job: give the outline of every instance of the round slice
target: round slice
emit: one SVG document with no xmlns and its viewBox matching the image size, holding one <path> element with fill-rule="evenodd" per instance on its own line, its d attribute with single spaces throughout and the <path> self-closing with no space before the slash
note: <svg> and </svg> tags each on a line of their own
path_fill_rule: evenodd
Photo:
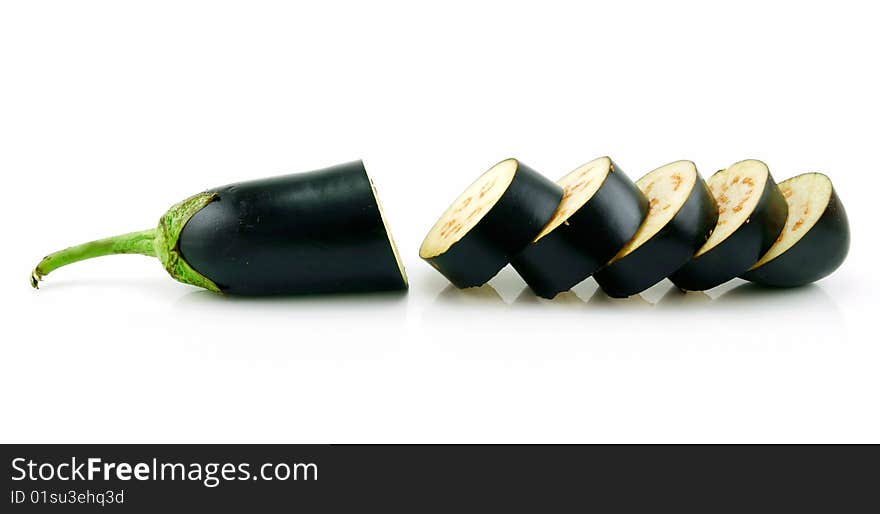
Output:
<svg viewBox="0 0 880 514">
<path fill-rule="evenodd" d="M 806 173 L 781 182 L 779 187 L 788 205 L 788 217 L 784 229 L 770 249 L 741 278 L 764 285 L 779 287 L 793 287 L 811 283 L 827 276 L 837 269 L 845 259 L 849 249 L 850 239 L 849 225 L 845 210 L 828 177 L 820 173 Z"/>
<path fill-rule="evenodd" d="M 786 222 L 788 207 L 766 164 L 758 160 L 744 160 L 716 173 L 709 179 L 708 184 L 718 206 L 718 219 L 712 235 L 687 264 L 670 276 L 670 281 L 683 290 L 706 290 L 717 286 L 745 272 L 767 251 L 780 234 Z"/>
<path fill-rule="evenodd" d="M 627 297 L 645 290 L 668 276 L 685 264 L 708 239 L 717 220 L 718 212 L 715 200 L 693 162 L 682 160 L 665 165 L 649 173 L 635 183 L 649 201 L 649 213 L 632 239 L 614 256 L 606 266 L 595 273 L 594 277 L 606 294 L 613 297 Z"/>
<path fill-rule="evenodd" d="M 562 188 L 515 159 L 507 159 L 492 167 L 465 190 L 443 214 L 428 233 L 420 248 L 419 255 L 452 282 L 456 287 L 463 288 L 483 285 L 502 269 L 518 253 L 533 240 L 552 217 L 563 196 Z"/>
<path fill-rule="evenodd" d="M 648 201 L 638 188 L 609 157 L 601 157 L 579 167 L 556 182 L 564 191 L 563 198 L 551 220 L 530 245 L 512 259 L 512 265 L 525 280 L 536 295 L 546 298 L 553 298 L 559 293 L 568 290 L 589 276 L 616 254 L 635 234 L 648 212 Z"/>
</svg>

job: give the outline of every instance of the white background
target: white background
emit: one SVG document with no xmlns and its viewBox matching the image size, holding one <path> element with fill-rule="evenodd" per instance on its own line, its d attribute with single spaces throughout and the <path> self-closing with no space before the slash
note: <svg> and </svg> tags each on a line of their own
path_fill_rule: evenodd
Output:
<svg viewBox="0 0 880 514">
<path fill-rule="evenodd" d="M 0 353 L 0 441 L 7 442 L 795 442 L 880 441 L 880 352 L 875 331 L 877 310 L 876 151 L 880 114 L 877 15 L 866 2 L 737 2 L 725 7 L 708 2 L 442 2 L 429 9 L 414 2 L 198 3 L 155 2 L 8 2 L 0 9 L 0 174 L 3 186 L 2 315 Z M 608 153 L 634 178 L 668 161 L 694 159 L 704 176 L 745 157 L 766 160 L 778 181 L 807 170 L 829 173 L 850 214 L 853 240 L 849 258 L 837 273 L 814 286 L 779 292 L 756 291 L 736 281 L 705 294 L 676 295 L 667 281 L 632 300 L 614 301 L 595 294 L 592 279 L 555 301 L 537 301 L 508 267 L 483 290 L 460 293 L 416 256 L 423 235 L 459 192 L 490 165 L 512 155 L 555 179 L 582 163 Z M 380 195 L 411 278 L 409 295 L 270 299 L 224 298 L 171 281 L 157 261 L 138 256 L 109 257 L 65 268 L 50 275 L 38 292 L 28 286 L 28 272 L 45 253 L 94 238 L 151 227 L 170 204 L 210 186 L 326 166 L 363 157 Z"/>
</svg>

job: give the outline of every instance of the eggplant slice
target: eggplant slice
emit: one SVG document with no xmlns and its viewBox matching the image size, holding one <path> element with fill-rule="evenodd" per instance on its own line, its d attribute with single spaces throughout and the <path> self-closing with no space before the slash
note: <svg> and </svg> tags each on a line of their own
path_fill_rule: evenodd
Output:
<svg viewBox="0 0 880 514">
<path fill-rule="evenodd" d="M 649 201 L 649 213 L 634 236 L 610 261 L 606 266 L 594 274 L 595 279 L 606 294 L 612 297 L 623 298 L 642 292 L 672 274 L 688 261 L 693 255 L 708 239 L 717 221 L 718 211 L 715 200 L 693 162 L 682 160 L 662 166 L 639 179 L 636 184 Z"/>
<path fill-rule="evenodd" d="M 718 206 L 718 219 L 712 235 L 687 264 L 671 276 L 670 280 L 680 289 L 696 291 L 710 289 L 738 276 L 746 271 L 764 255 L 781 233 L 786 221 L 788 209 L 785 199 L 774 181 L 766 164 L 758 160 L 744 160 L 714 174 L 707 182 Z"/>
<path fill-rule="evenodd" d="M 562 188 L 515 159 L 506 159 L 493 166 L 465 190 L 442 215 L 426 236 L 418 254 L 459 288 L 482 286 L 498 273 L 518 253 L 536 237 L 552 217 L 563 196 Z"/>
<path fill-rule="evenodd" d="M 407 289 L 407 281 L 404 269 L 382 213 L 373 185 L 361 160 L 315 171 L 228 185 L 210 191 L 216 198 L 194 214 L 184 226 L 178 242 L 180 254 L 196 271 L 209 278 L 225 293 L 247 295 L 361 292 Z"/>
<path fill-rule="evenodd" d="M 554 298 L 559 292 L 567 291 L 588 277 L 615 255 L 635 234 L 648 212 L 648 201 L 638 188 L 609 157 L 601 157 L 579 167 L 556 182 L 564 191 L 562 200 L 552 218 L 530 245 L 512 259 L 512 265 L 525 280 L 536 295 L 546 298 Z"/>
<path fill-rule="evenodd" d="M 808 284 L 828 276 L 840 266 L 847 256 L 850 243 L 850 232 L 846 212 L 829 178 L 822 173 L 806 173 L 781 182 L 779 186 L 788 205 L 788 218 L 782 232 L 774 244 L 749 271 L 743 274 L 742 278 L 762 285 L 778 287 L 793 287 Z"/>
</svg>

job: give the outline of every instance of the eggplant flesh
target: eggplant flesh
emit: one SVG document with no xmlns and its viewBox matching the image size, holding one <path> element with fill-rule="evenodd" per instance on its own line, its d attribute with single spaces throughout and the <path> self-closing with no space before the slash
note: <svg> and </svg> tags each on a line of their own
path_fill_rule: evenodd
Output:
<svg viewBox="0 0 880 514">
<path fill-rule="evenodd" d="M 606 294 L 612 297 L 623 298 L 640 293 L 672 274 L 688 261 L 692 256 L 708 239 L 717 221 L 718 213 L 716 202 L 693 162 L 689 161 L 677 161 L 656 169 L 638 180 L 636 184 L 649 200 L 649 213 L 635 235 L 607 265 L 594 274 L 594 278 Z"/>
<path fill-rule="evenodd" d="M 420 248 L 419 255 L 459 288 L 482 286 L 509 263 L 511 259 L 533 240 L 552 217 L 563 196 L 561 187 L 515 159 L 506 159 L 492 167 L 465 190 L 443 214 L 428 233 Z"/>
<path fill-rule="evenodd" d="M 639 189 L 609 157 L 601 157 L 579 167 L 556 182 L 564 191 L 562 200 L 553 217 L 531 244 L 513 258 L 511 263 L 536 295 L 546 298 L 554 298 L 559 292 L 567 291 L 591 275 L 615 255 L 635 234 L 648 212 L 648 201 Z"/>
<path fill-rule="evenodd" d="M 375 191 L 362 162 L 357 161 L 310 172 L 233 184 L 210 190 L 215 199 L 193 215 L 183 228 L 178 241 L 181 256 L 197 271 L 211 280 L 225 293 L 248 295 L 357 292 L 407 289 L 405 272 L 381 212 Z"/>
<path fill-rule="evenodd" d="M 774 244 L 750 270 L 743 274 L 741 278 L 766 286 L 777 287 L 794 287 L 812 283 L 829 275 L 841 265 L 847 256 L 850 244 L 850 232 L 846 212 L 829 178 L 821 173 L 806 173 L 781 182 L 779 186 L 788 204 L 788 218 L 782 232 Z"/>
<path fill-rule="evenodd" d="M 706 290 L 717 286 L 745 272 L 768 250 L 780 234 L 786 222 L 788 207 L 766 164 L 757 160 L 744 160 L 716 173 L 709 179 L 708 185 L 718 206 L 719 216 L 712 235 L 688 263 L 669 277 L 676 286 L 685 290 Z"/>
</svg>

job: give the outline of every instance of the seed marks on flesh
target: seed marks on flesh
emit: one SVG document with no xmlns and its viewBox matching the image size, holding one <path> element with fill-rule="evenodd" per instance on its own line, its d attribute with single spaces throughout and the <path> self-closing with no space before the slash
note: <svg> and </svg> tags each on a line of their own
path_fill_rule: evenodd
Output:
<svg viewBox="0 0 880 514">
<path fill-rule="evenodd" d="M 452 219 L 448 221 L 441 227 L 441 229 L 440 233 L 441 237 L 446 238 L 450 233 L 451 228 L 457 223 L 456 219 Z"/>
<path fill-rule="evenodd" d="M 671 176 L 671 178 L 673 182 L 673 189 L 674 191 L 678 191 L 683 181 L 683 179 L 681 175 L 676 173 Z"/>
<path fill-rule="evenodd" d="M 466 219 L 468 221 L 470 220 L 482 211 L 483 207 L 479 206 L 470 212 Z"/>
<path fill-rule="evenodd" d="M 493 178 L 490 182 L 487 183 L 482 186 L 479 194 L 479 198 L 483 198 L 494 186 L 497 180 L 497 179 Z"/>
<path fill-rule="evenodd" d="M 473 198 L 474 197 L 470 196 L 466 198 L 465 198 L 453 212 L 458 213 L 465 209 L 471 202 Z"/>
</svg>

